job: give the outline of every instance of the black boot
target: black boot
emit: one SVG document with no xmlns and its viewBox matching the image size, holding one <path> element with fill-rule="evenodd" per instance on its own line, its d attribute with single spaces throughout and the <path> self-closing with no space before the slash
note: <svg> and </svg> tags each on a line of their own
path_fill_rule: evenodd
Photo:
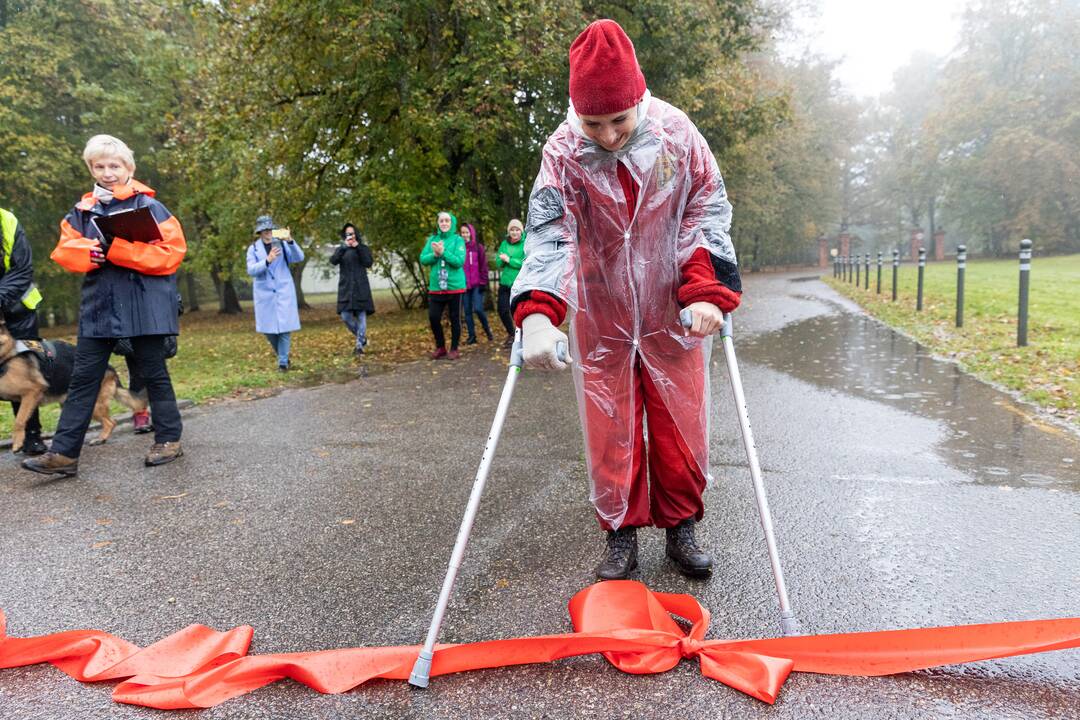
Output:
<svg viewBox="0 0 1080 720">
<path fill-rule="evenodd" d="M 637 547 L 636 527 L 625 527 L 607 532 L 607 547 L 606 556 L 596 569 L 597 577 L 604 580 L 625 579 L 637 568 Z"/>
<path fill-rule="evenodd" d="M 710 554 L 700 549 L 696 543 L 694 528 L 696 521 L 692 518 L 688 518 L 675 527 L 666 529 L 666 555 L 676 563 L 681 573 L 690 577 L 708 577 L 711 572 L 713 560 Z"/>
<path fill-rule="evenodd" d="M 48 449 L 41 437 L 40 432 L 27 431 L 24 439 L 24 443 L 21 449 L 22 453 L 27 456 L 38 456 L 44 454 Z"/>
</svg>

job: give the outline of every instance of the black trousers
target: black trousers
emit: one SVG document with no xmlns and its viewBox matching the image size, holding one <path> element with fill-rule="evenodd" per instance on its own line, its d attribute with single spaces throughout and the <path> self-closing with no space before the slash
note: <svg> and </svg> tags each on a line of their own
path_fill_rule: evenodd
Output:
<svg viewBox="0 0 1080 720">
<path fill-rule="evenodd" d="M 104 374 L 117 339 L 78 337 L 73 373 L 67 399 L 63 407 L 51 448 L 52 452 L 75 458 L 79 456 Z M 161 336 L 131 337 L 134 353 L 134 367 L 146 386 L 154 419 L 155 443 L 175 442 L 181 438 L 182 424 L 164 355 L 164 346 Z"/>
<path fill-rule="evenodd" d="M 124 355 L 128 371 L 130 393 L 138 395 L 144 391 L 146 384 L 139 372 L 135 362 L 134 355 Z M 165 345 L 164 358 L 168 359 L 176 354 L 176 336 L 150 336 L 156 337 Z M 172 352 L 170 355 L 169 348 L 170 342 L 172 345 Z"/>
<path fill-rule="evenodd" d="M 451 350 L 458 350 L 461 331 L 461 319 L 460 315 L 463 293 L 449 293 L 443 294 L 429 293 L 429 320 L 434 337 L 436 348 L 445 348 L 445 338 L 441 322 L 442 315 L 445 309 L 449 314 L 451 329 Z"/>
<path fill-rule="evenodd" d="M 31 312 L 31 318 L 22 318 L 19 322 L 9 324 L 9 330 L 15 340 L 35 340 L 40 339 L 38 320 L 36 312 Z M 28 437 L 40 437 L 41 427 L 38 409 L 35 409 L 27 421 L 25 431 Z M 12 400 L 11 404 L 14 416 L 18 414 L 21 403 Z"/>
<path fill-rule="evenodd" d="M 128 389 L 133 394 L 137 395 L 143 392 L 146 386 L 144 381 L 138 370 L 135 359 L 133 354 L 124 357 L 128 369 L 129 383 Z"/>
<path fill-rule="evenodd" d="M 508 335 L 513 338 L 515 330 L 510 310 L 510 305 L 511 287 L 506 285 L 500 285 L 498 292 L 498 314 Z"/>
</svg>

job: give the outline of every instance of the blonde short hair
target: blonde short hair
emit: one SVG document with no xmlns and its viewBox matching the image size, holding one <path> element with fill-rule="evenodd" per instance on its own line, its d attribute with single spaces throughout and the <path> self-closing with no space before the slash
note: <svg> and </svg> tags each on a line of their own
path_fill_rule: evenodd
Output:
<svg viewBox="0 0 1080 720">
<path fill-rule="evenodd" d="M 135 171 L 135 164 L 133 152 L 122 140 L 107 134 L 99 134 L 90 138 L 85 146 L 82 157 L 89 170 L 93 161 L 105 157 L 116 157 L 131 171 Z"/>
</svg>

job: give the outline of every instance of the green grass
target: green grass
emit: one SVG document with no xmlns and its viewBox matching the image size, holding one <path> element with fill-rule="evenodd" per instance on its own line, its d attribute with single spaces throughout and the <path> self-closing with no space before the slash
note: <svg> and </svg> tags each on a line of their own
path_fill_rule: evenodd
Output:
<svg viewBox="0 0 1080 720">
<path fill-rule="evenodd" d="M 295 370 L 282 374 L 277 369 L 276 358 L 264 336 L 255 332 L 254 315 L 249 309 L 237 316 L 224 316 L 211 309 L 187 313 L 182 317 L 178 356 L 169 361 L 169 370 L 177 397 L 204 403 L 227 398 L 250 398 L 273 393 L 284 387 L 343 381 L 356 378 L 362 364 L 373 371 L 385 367 L 426 357 L 433 343 L 425 309 L 398 310 L 388 292 L 375 293 L 377 312 L 368 318 L 369 348 L 362 362 L 352 356 L 353 338 L 335 312 L 335 296 L 309 296 L 307 300 L 329 300 L 301 312 L 302 329 L 293 334 L 291 362 Z M 52 404 L 40 408 L 44 430 L 51 433 L 59 416 L 59 405 Z M 44 331 L 49 338 L 74 342 L 75 327 L 67 326 Z M 10 437 L 12 421 L 10 410 L 0 414 L 0 437 Z M 493 351 L 502 346 L 481 340 L 479 345 L 462 348 L 462 352 Z M 124 358 L 113 355 L 112 363 L 127 384 L 127 372 Z M 128 413 L 126 408 L 114 403 L 113 414 Z M 489 312 L 489 316 L 497 325 L 497 316 Z"/>
<path fill-rule="evenodd" d="M 965 277 L 964 328 L 955 328 L 957 263 L 950 261 L 927 264 L 924 285 L 924 310 L 916 313 L 917 267 L 909 263 L 900 267 L 897 302 L 891 302 L 891 265 L 884 266 L 882 294 L 876 295 L 876 267 L 872 267 L 869 291 L 826 275 L 825 281 L 881 320 L 907 333 L 940 355 L 955 358 L 966 371 L 1014 390 L 1072 422 L 1080 424 L 1080 255 L 1034 258 L 1030 279 L 1028 347 L 1016 347 L 1019 273 L 1018 260 L 969 260 Z"/>
</svg>

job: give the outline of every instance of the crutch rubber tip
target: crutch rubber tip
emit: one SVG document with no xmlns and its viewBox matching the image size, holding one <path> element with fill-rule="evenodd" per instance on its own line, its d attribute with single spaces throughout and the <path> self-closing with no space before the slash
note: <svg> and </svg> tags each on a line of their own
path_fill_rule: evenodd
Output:
<svg viewBox="0 0 1080 720">
<path fill-rule="evenodd" d="M 422 688 L 427 688 L 430 680 L 430 673 L 432 662 L 432 654 L 422 650 L 419 655 L 415 663 L 409 678 L 409 683 L 415 687 Z"/>
<path fill-rule="evenodd" d="M 782 634 L 786 637 L 801 635 L 800 627 L 797 619 L 796 619 L 793 614 L 784 616 L 781 619 Z"/>
</svg>

